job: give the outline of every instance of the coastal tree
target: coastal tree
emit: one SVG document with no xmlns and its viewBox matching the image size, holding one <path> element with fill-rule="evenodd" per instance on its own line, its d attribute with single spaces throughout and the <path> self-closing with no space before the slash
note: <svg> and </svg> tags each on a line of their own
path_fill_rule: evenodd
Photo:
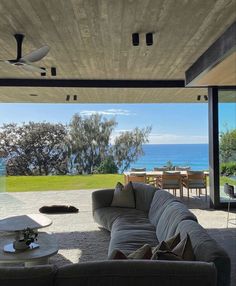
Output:
<svg viewBox="0 0 236 286">
<path fill-rule="evenodd" d="M 148 141 L 148 137 L 151 131 L 151 127 L 150 126 L 142 129 L 136 128 L 131 131 L 126 131 L 122 133 L 117 137 L 115 139 L 113 149 L 113 153 L 114 159 L 121 172 L 128 169 L 129 168 L 131 163 L 135 162 L 138 158 L 144 154 L 143 147 L 142 149 L 143 144 L 147 143 Z"/>
<path fill-rule="evenodd" d="M 114 118 L 110 119 L 103 118 L 100 114 L 93 114 L 87 117 L 83 117 L 78 114 L 74 114 L 71 121 L 69 125 L 69 133 L 68 146 L 70 157 L 70 171 L 76 173 L 85 173 L 89 174 L 94 172 L 94 171 L 101 163 L 106 157 L 110 155 L 110 140 L 111 134 L 117 124 Z"/>
<path fill-rule="evenodd" d="M 228 130 L 224 132 L 221 133 L 220 138 L 220 156 L 221 162 L 225 163 L 231 161 L 236 161 L 236 129 L 232 129 L 234 130 Z"/>
<path fill-rule="evenodd" d="M 27 124 L 18 125 L 14 123 L 10 124 L 5 124 L 0 127 L 0 150 L 1 152 L 7 160 L 7 173 L 11 175 L 38 175 L 59 174 L 63 174 L 67 173 L 67 149 L 65 144 L 65 140 L 67 133 L 66 128 L 61 124 L 53 124 L 48 122 L 38 123 L 30 122 Z"/>
</svg>

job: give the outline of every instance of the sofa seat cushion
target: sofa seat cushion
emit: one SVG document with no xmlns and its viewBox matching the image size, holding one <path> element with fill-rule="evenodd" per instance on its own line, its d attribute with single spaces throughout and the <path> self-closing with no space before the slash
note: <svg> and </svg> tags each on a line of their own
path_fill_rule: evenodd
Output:
<svg viewBox="0 0 236 286">
<path fill-rule="evenodd" d="M 138 229 L 127 230 L 129 229 L 125 230 L 115 231 L 111 233 L 111 240 L 109 246 L 108 257 L 112 252 L 113 250 L 117 249 L 121 250 L 124 254 L 128 255 L 132 252 L 136 251 L 137 249 L 141 247 L 145 244 L 149 244 L 151 247 L 155 247 L 158 243 L 158 242 L 155 231 L 156 230 Z"/>
<path fill-rule="evenodd" d="M 147 214 L 144 214 L 144 212 L 139 210 L 130 208 L 110 207 L 103 207 L 105 208 L 101 208 L 94 210 L 94 220 L 101 226 L 110 231 L 111 231 L 113 223 L 117 218 L 121 218 L 129 216 L 137 219 L 137 220 L 142 219 L 143 216 L 146 216 L 147 219 Z"/>
<path fill-rule="evenodd" d="M 142 211 L 137 210 L 136 212 L 130 212 L 116 218 L 113 223 L 112 228 L 112 232 L 124 230 L 142 230 L 155 231 L 155 227 L 149 221 L 147 213 Z"/>
</svg>

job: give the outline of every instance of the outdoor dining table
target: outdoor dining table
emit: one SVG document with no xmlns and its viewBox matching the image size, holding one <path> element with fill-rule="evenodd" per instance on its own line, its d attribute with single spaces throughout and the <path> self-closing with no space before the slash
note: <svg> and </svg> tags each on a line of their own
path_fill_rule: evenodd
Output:
<svg viewBox="0 0 236 286">
<path fill-rule="evenodd" d="M 149 171 L 143 172 L 137 171 L 134 171 L 130 172 L 124 172 L 124 181 L 126 185 L 129 181 L 129 177 L 131 174 L 134 175 L 141 176 L 145 174 L 146 176 L 146 180 L 147 182 L 152 180 L 154 178 L 161 178 L 164 172 L 162 171 Z M 187 171 L 167 171 L 170 173 L 180 173 L 183 178 L 185 178 L 187 175 Z M 209 172 L 207 171 L 202 172 L 204 173 L 205 177 L 209 175 Z"/>
</svg>

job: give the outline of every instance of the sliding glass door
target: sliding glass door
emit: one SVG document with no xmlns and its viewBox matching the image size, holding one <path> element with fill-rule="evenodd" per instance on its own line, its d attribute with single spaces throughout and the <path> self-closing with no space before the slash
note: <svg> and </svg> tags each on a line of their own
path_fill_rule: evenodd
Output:
<svg viewBox="0 0 236 286">
<path fill-rule="evenodd" d="M 224 192 L 224 184 L 228 183 L 235 186 L 235 192 L 236 190 L 236 89 L 228 90 L 224 90 L 218 89 L 218 110 L 219 132 L 219 165 L 220 183 L 219 202 L 223 203 L 228 201 L 228 198 Z"/>
</svg>

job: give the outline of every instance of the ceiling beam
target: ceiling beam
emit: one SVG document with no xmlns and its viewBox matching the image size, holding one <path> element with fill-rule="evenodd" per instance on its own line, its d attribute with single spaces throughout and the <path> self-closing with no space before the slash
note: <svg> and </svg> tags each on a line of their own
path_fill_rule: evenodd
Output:
<svg viewBox="0 0 236 286">
<path fill-rule="evenodd" d="M 78 79 L 40 79 L 18 78 L 0 78 L 0 86 L 5 87 L 67 87 L 76 88 L 74 87 L 87 88 L 181 88 L 185 87 L 185 80 L 98 80 L 82 79 L 84 80 Z"/>
<path fill-rule="evenodd" d="M 221 36 L 221 37 L 216 40 L 197 60 L 185 73 L 186 81 L 186 86 L 198 86 L 225 85 L 235 85 L 235 63 L 234 56 L 230 61 L 231 69 L 232 69 L 231 74 L 227 76 L 227 67 L 224 67 L 217 71 L 217 72 L 221 78 L 225 76 L 226 80 L 230 76 L 233 78 L 232 82 L 225 84 L 219 81 L 221 80 L 212 82 L 211 78 L 206 77 L 219 66 L 222 66 L 222 62 L 223 64 L 229 56 L 236 52 L 236 20 Z M 213 79 L 218 75 L 214 74 Z"/>
</svg>

